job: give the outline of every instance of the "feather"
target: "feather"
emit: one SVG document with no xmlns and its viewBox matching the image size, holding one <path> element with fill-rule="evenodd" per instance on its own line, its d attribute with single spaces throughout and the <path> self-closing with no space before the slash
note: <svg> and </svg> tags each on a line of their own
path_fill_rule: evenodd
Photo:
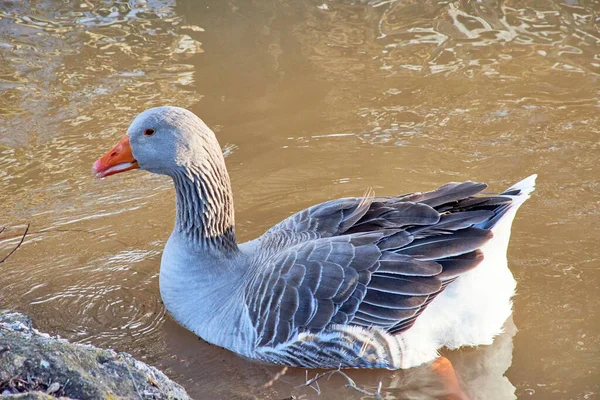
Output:
<svg viewBox="0 0 600 400">
<path fill-rule="evenodd" d="M 274 312 L 268 314 L 262 333 L 262 337 L 260 341 L 260 345 L 264 345 L 270 343 L 271 343 L 277 332 L 276 330 L 279 318 L 279 314 Z"/>
<path fill-rule="evenodd" d="M 359 312 L 364 313 L 380 318 L 398 321 L 411 317 L 416 314 L 418 310 L 414 308 L 412 309 L 398 309 L 375 306 L 368 303 L 363 302 L 359 308 Z"/>
<path fill-rule="evenodd" d="M 368 245 L 372 244 L 380 240 L 384 235 L 382 232 L 360 232 L 362 233 L 352 234 L 349 238 L 352 245 L 356 247 Z"/>
<path fill-rule="evenodd" d="M 411 255 L 421 260 L 433 260 L 461 254 L 476 250 L 489 240 L 493 235 L 490 231 L 474 228 L 467 228 L 454 233 L 450 235 L 435 236 L 430 238 L 420 239 L 416 240 L 406 247 L 401 250 L 402 254 Z"/>
<path fill-rule="evenodd" d="M 281 343 L 287 341 L 290 335 L 291 329 L 291 325 L 289 321 L 280 321 L 277 327 L 276 333 L 271 342 L 274 343 Z"/>
<path fill-rule="evenodd" d="M 294 264 L 296 260 L 296 253 L 294 252 L 288 252 L 285 258 L 281 264 L 280 273 L 280 274 L 284 274 L 288 272 L 289 270 Z"/>
<path fill-rule="evenodd" d="M 355 255 L 355 247 L 351 243 L 345 242 L 331 242 L 332 249 L 330 255 L 327 259 L 341 266 L 342 265 L 346 266 L 351 262 Z"/>
<path fill-rule="evenodd" d="M 359 273 L 359 282 L 355 290 L 354 295 L 360 299 L 361 302 L 365 295 L 368 290 L 367 283 L 369 282 L 361 282 L 360 275 Z"/>
<path fill-rule="evenodd" d="M 403 199 L 406 201 L 413 201 L 425 204 L 435 208 L 441 205 L 463 199 L 474 195 L 484 190 L 487 186 L 486 184 L 467 181 L 468 182 L 458 183 L 454 182 L 446 184 L 435 190 L 430 192 L 416 194 Z"/>
<path fill-rule="evenodd" d="M 522 192 L 518 189 L 510 189 L 501 193 L 503 194 L 501 195 L 511 196 L 515 196 L 520 194 Z"/>
<path fill-rule="evenodd" d="M 334 313 L 334 305 L 332 300 L 328 299 L 319 299 L 318 302 L 317 310 L 311 321 L 309 323 L 312 329 L 318 330 L 322 329 L 329 324 L 332 317 Z"/>
<path fill-rule="evenodd" d="M 402 321 L 398 324 L 394 326 L 390 329 L 388 329 L 388 333 L 395 335 L 404 331 L 408 329 L 413 326 L 415 322 L 420 313 L 414 315 L 414 316 Z"/>
<path fill-rule="evenodd" d="M 443 272 L 438 277 L 439 279 L 444 280 L 451 279 L 471 270 L 480 264 L 484 258 L 483 252 L 479 250 L 457 256 L 443 259 L 437 261 L 443 268 Z"/>
<path fill-rule="evenodd" d="M 303 286 L 308 287 L 313 294 L 315 292 L 319 284 L 321 278 L 322 270 L 321 263 L 318 261 L 313 261 L 305 260 L 303 262 L 306 269 L 306 272 L 304 276 Z"/>
<path fill-rule="evenodd" d="M 294 324 L 297 326 L 306 326 L 313 317 L 316 312 L 317 303 L 312 292 L 305 286 L 301 286 L 298 290 L 299 303 L 296 311 L 294 314 Z"/>
<path fill-rule="evenodd" d="M 356 248 L 354 257 L 348 267 L 357 270 L 355 271 L 360 271 L 368 269 L 372 266 L 377 262 L 381 255 L 381 251 L 375 246 L 361 246 Z"/>
<path fill-rule="evenodd" d="M 433 276 L 442 272 L 442 265 L 432 260 L 418 260 L 413 257 L 403 254 L 399 254 L 391 252 L 384 252 L 379 261 L 379 267 L 376 272 L 379 274 L 384 273 L 405 275 L 410 276 Z"/>
<path fill-rule="evenodd" d="M 381 210 L 369 210 L 362 219 L 357 222 L 348 232 L 351 233 L 369 231 L 378 228 L 398 228 L 409 225 L 426 225 L 436 223 L 439 219 L 439 213 L 429 206 L 424 204 L 400 202 L 392 205 L 393 210 L 388 210 L 388 204 L 379 205 L 384 208 L 385 212 L 381 212 Z"/>
<path fill-rule="evenodd" d="M 253 311 L 258 315 L 262 315 L 261 310 L 264 310 L 270 301 L 270 295 L 272 291 L 273 287 L 278 280 L 272 278 L 275 270 L 271 269 L 260 277 L 258 289 L 256 290 L 257 296 L 252 299 L 254 300 Z"/>
<path fill-rule="evenodd" d="M 318 262 L 323 260 L 327 260 L 332 251 L 332 246 L 330 241 L 319 241 L 318 243 L 308 255 L 306 258 L 309 260 L 314 260 Z"/>
<path fill-rule="evenodd" d="M 379 249 L 383 250 L 396 249 L 405 246 L 410 243 L 414 240 L 414 236 L 410 233 L 406 231 L 398 231 L 388 236 L 382 238 L 378 243 Z"/>
<path fill-rule="evenodd" d="M 303 264 L 295 263 L 290 269 L 283 277 L 288 285 L 296 287 L 300 286 L 304 279 L 306 272 L 306 268 Z"/>
<path fill-rule="evenodd" d="M 371 289 L 366 294 L 363 301 L 366 303 L 378 306 L 397 309 L 408 309 L 421 307 L 428 298 L 424 296 L 403 295 Z"/>
<path fill-rule="evenodd" d="M 415 277 L 383 276 L 373 275 L 369 284 L 369 289 L 375 289 L 382 291 L 396 294 L 413 295 L 419 296 L 434 293 L 441 288 L 441 283 L 439 279 L 430 277 L 426 278 L 420 277 Z"/>
<path fill-rule="evenodd" d="M 479 223 L 483 222 L 492 217 L 494 213 L 488 210 L 475 210 L 473 211 L 465 211 L 442 215 L 439 222 L 436 225 L 428 227 L 417 227 L 410 230 L 410 232 L 414 234 L 422 231 L 431 229 L 437 232 L 442 231 L 456 231 L 467 228 Z"/>
<path fill-rule="evenodd" d="M 329 218 L 333 215 L 338 215 L 340 211 L 348 209 L 354 208 L 360 203 L 354 198 L 345 198 L 343 199 L 333 200 L 318 205 L 312 206 L 309 210 L 309 214 L 311 218 L 318 219 L 325 219 Z"/>
<path fill-rule="evenodd" d="M 371 325 L 384 326 L 392 326 L 396 324 L 398 320 L 381 318 L 364 313 L 359 310 L 355 315 L 354 320 L 359 319 L 368 323 Z"/>
<path fill-rule="evenodd" d="M 343 283 L 344 273 L 343 269 L 339 265 L 326 261 L 321 264 L 321 278 L 315 293 L 316 297 L 320 299 L 330 299 L 334 297 L 338 291 L 342 283 Z"/>
<path fill-rule="evenodd" d="M 464 199 L 460 201 L 453 207 L 447 207 L 444 209 L 439 210 L 441 211 L 445 211 L 454 209 L 465 210 L 484 209 L 493 210 L 496 206 L 512 202 L 509 197 L 493 196 L 489 196 L 487 197 L 472 197 Z"/>
<path fill-rule="evenodd" d="M 335 324 L 339 324 L 344 325 L 348 323 L 349 319 L 347 314 L 341 311 L 339 311 L 332 317 L 331 322 L 331 323 Z"/>
<path fill-rule="evenodd" d="M 354 315 L 354 314 L 358 308 L 362 300 L 362 297 L 359 297 L 355 292 L 347 301 L 343 303 L 339 310 L 347 314 L 348 315 Z"/>
<path fill-rule="evenodd" d="M 264 293 L 264 297 L 263 297 L 260 309 L 263 315 L 269 312 L 270 306 L 272 304 L 277 304 L 282 294 L 284 289 L 284 285 L 281 285 L 279 280 L 275 280 L 272 276 L 271 278 L 274 282 L 272 289 L 270 293 Z"/>
<path fill-rule="evenodd" d="M 373 200 L 372 196 L 372 192 L 368 191 L 359 202 L 355 209 L 351 211 L 348 215 L 344 215 L 343 220 L 339 228 L 341 232 L 347 232 L 350 227 L 354 226 L 357 221 L 364 216 L 364 215 L 369 209 L 371 205 Z M 352 199 L 355 201 L 357 199 Z"/>
<path fill-rule="evenodd" d="M 333 298 L 334 303 L 339 304 L 345 303 L 355 290 L 359 282 L 359 274 L 353 269 L 348 268 L 344 270 L 344 277 L 342 282 L 338 291 Z"/>
<path fill-rule="evenodd" d="M 290 320 L 294 318 L 294 316 L 298 309 L 299 304 L 298 291 L 296 288 L 290 285 L 286 285 L 284 291 L 280 301 L 280 308 L 282 317 L 286 320 Z"/>
</svg>

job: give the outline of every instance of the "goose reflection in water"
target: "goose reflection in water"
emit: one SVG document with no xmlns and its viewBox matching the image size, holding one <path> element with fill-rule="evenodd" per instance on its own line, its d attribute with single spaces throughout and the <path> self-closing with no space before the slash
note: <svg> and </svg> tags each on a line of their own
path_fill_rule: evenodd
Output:
<svg viewBox="0 0 600 400">
<path fill-rule="evenodd" d="M 250 362 L 233 355 L 226 350 L 210 345 L 168 318 L 163 326 L 165 333 L 165 352 L 172 355 L 170 360 L 164 362 L 174 379 L 183 378 L 181 382 L 189 390 L 205 393 L 206 398 L 265 399 L 281 400 L 286 398 L 305 399 L 363 399 L 365 395 L 345 386 L 348 382 L 346 378 L 336 375 L 318 380 L 320 395 L 312 388 L 305 386 L 306 380 L 313 378 L 317 373 L 326 374 L 327 370 L 307 370 L 299 368 L 284 369 Z M 497 336 L 491 345 L 441 352 L 454 367 L 459 390 L 427 366 L 404 370 L 343 370 L 355 383 L 358 388 L 374 393 L 381 381 L 381 395 L 384 399 L 463 400 L 505 400 L 516 399 L 515 388 L 505 375 L 512 363 L 513 338 L 518 331 L 511 316 L 504 324 L 503 333 Z M 223 375 L 227 375 L 227 385 L 221 385 Z M 209 381 L 214 381 L 215 385 L 205 385 Z"/>
</svg>

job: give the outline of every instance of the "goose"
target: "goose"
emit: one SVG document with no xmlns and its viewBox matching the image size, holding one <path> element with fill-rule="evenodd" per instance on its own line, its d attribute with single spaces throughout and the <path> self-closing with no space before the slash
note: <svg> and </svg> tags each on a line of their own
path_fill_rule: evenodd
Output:
<svg viewBox="0 0 600 400">
<path fill-rule="evenodd" d="M 117 144 L 94 163 L 92 170 L 97 177 L 105 177 L 137 168 L 172 177 L 176 195 L 176 220 L 162 255 L 159 278 L 160 293 L 167 310 L 177 322 L 206 341 L 257 362 L 305 368 L 373 368 L 404 369 L 438 361 L 439 349 L 491 344 L 511 313 L 516 282 L 508 267 L 506 255 L 512 223 L 518 208 L 528 199 L 535 186 L 536 174 L 528 177 L 499 194 L 482 194 L 487 185 L 470 181 L 449 183 L 431 191 L 381 197 L 368 193 L 363 196 L 328 201 L 297 212 L 267 230 L 262 236 L 242 244 L 236 241 L 232 190 L 223 155 L 214 133 L 197 115 L 183 108 L 167 106 L 148 109 L 137 116 Z"/>
</svg>

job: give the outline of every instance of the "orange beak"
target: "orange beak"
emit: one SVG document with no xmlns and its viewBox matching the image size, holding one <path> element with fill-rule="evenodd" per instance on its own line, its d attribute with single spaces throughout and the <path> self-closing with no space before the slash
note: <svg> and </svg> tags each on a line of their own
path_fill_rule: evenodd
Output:
<svg viewBox="0 0 600 400">
<path fill-rule="evenodd" d="M 133 156 L 128 135 L 124 135 L 113 148 L 93 164 L 92 171 L 97 177 L 101 178 L 140 167 Z"/>
</svg>

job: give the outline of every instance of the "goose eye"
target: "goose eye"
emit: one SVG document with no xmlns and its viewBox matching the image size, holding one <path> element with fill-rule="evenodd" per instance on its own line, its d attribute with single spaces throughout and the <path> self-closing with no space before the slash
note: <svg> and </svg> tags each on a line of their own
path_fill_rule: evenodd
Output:
<svg viewBox="0 0 600 400">
<path fill-rule="evenodd" d="M 144 135 L 148 136 L 152 136 L 155 132 L 155 130 L 151 128 L 149 128 L 144 131 Z"/>
</svg>

